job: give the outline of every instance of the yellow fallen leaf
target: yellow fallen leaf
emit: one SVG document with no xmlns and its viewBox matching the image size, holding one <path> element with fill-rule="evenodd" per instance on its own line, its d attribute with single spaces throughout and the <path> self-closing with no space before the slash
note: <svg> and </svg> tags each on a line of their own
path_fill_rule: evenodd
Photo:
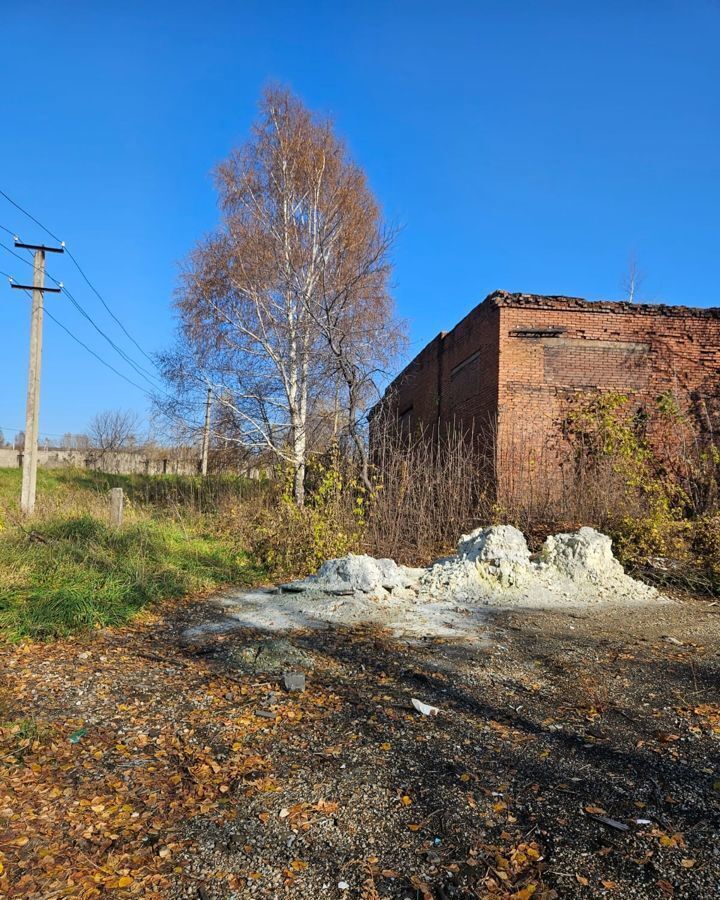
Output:
<svg viewBox="0 0 720 900">
<path fill-rule="evenodd" d="M 681 866 L 688 869 L 694 867 L 696 860 L 688 858 L 683 858 L 681 861 Z"/>
<path fill-rule="evenodd" d="M 302 860 L 296 859 L 290 863 L 291 868 L 297 871 L 302 871 L 308 868 L 308 863 Z"/>
<path fill-rule="evenodd" d="M 130 875 L 125 875 L 118 879 L 117 887 L 121 888 L 129 886 L 133 883 L 133 879 Z"/>
<path fill-rule="evenodd" d="M 385 752 L 390 750 L 391 748 L 391 744 L 387 742 L 383 742 L 385 743 L 380 744 L 380 750 L 385 751 Z"/>
<path fill-rule="evenodd" d="M 411 798 L 407 795 L 403 795 L 401 798 L 401 801 L 404 806 L 408 806 L 412 804 L 412 802 Z"/>
</svg>

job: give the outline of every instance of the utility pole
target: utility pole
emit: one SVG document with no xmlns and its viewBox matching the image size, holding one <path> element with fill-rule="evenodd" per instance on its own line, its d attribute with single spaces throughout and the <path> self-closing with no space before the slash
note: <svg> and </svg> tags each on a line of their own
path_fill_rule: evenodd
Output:
<svg viewBox="0 0 720 900">
<path fill-rule="evenodd" d="M 33 514 L 35 505 L 38 451 L 40 384 L 42 349 L 43 302 L 45 292 L 60 293 L 61 287 L 49 288 L 44 285 L 46 252 L 64 252 L 64 248 L 57 248 L 22 243 L 16 240 L 15 248 L 34 250 L 34 273 L 32 286 L 12 283 L 10 287 L 27 291 L 32 290 L 32 304 L 25 436 L 23 456 L 23 464 L 21 498 L 21 513 L 28 517 Z"/>
<path fill-rule="evenodd" d="M 208 387 L 205 408 L 205 417 L 202 442 L 201 459 L 201 476 L 207 476 L 210 436 L 211 409 L 212 397 L 212 389 Z"/>
</svg>

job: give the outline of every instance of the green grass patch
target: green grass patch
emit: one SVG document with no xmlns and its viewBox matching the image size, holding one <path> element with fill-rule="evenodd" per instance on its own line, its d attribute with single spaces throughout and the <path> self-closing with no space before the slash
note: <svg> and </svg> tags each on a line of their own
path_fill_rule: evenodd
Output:
<svg viewBox="0 0 720 900">
<path fill-rule="evenodd" d="M 84 628 L 121 624 L 147 604 L 162 599 L 177 598 L 230 584 L 251 584 L 263 575 L 251 562 L 246 553 L 229 538 L 203 531 L 197 521 L 191 527 L 175 521 L 144 520 L 135 522 L 118 531 L 90 515 L 50 518 L 33 526 L 41 537 L 40 541 L 19 528 L 7 528 L 0 537 L 0 633 L 12 640 L 28 637 L 44 639 L 63 636 Z"/>
</svg>

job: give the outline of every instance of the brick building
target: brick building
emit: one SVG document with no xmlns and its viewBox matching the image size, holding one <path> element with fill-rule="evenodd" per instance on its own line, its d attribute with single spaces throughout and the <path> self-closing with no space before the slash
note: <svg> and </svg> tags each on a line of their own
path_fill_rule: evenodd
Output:
<svg viewBox="0 0 720 900">
<path fill-rule="evenodd" d="M 510 492 L 533 468 L 541 465 L 547 478 L 563 459 L 562 421 L 569 399 L 587 391 L 610 390 L 631 394 L 639 405 L 655 403 L 658 396 L 669 391 L 682 403 L 690 404 L 705 429 L 720 429 L 720 308 L 694 308 L 609 302 L 591 302 L 578 298 L 496 292 L 490 295 L 451 330 L 435 337 L 393 381 L 374 413 L 384 410 L 411 433 L 421 425 L 438 432 L 453 423 L 472 430 L 495 471 L 496 484 L 502 492 Z"/>
</svg>

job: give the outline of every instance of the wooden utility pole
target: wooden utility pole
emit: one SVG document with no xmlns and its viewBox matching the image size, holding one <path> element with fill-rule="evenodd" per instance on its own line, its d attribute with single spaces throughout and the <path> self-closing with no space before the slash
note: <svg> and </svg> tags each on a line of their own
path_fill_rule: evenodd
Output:
<svg viewBox="0 0 720 900">
<path fill-rule="evenodd" d="M 43 296 L 45 292 L 59 293 L 61 288 L 49 288 L 44 285 L 46 251 L 63 253 L 65 249 L 26 244 L 16 241 L 17 248 L 34 250 L 34 274 L 32 286 L 12 283 L 10 287 L 27 291 L 32 290 L 31 326 L 25 432 L 21 496 L 21 513 L 27 517 L 33 515 L 35 504 L 38 452 L 39 422 L 40 382 L 42 352 Z"/>
<path fill-rule="evenodd" d="M 205 408 L 205 417 L 202 442 L 201 459 L 201 474 L 203 477 L 207 475 L 210 438 L 211 406 L 212 400 L 212 389 L 208 387 Z"/>
</svg>

